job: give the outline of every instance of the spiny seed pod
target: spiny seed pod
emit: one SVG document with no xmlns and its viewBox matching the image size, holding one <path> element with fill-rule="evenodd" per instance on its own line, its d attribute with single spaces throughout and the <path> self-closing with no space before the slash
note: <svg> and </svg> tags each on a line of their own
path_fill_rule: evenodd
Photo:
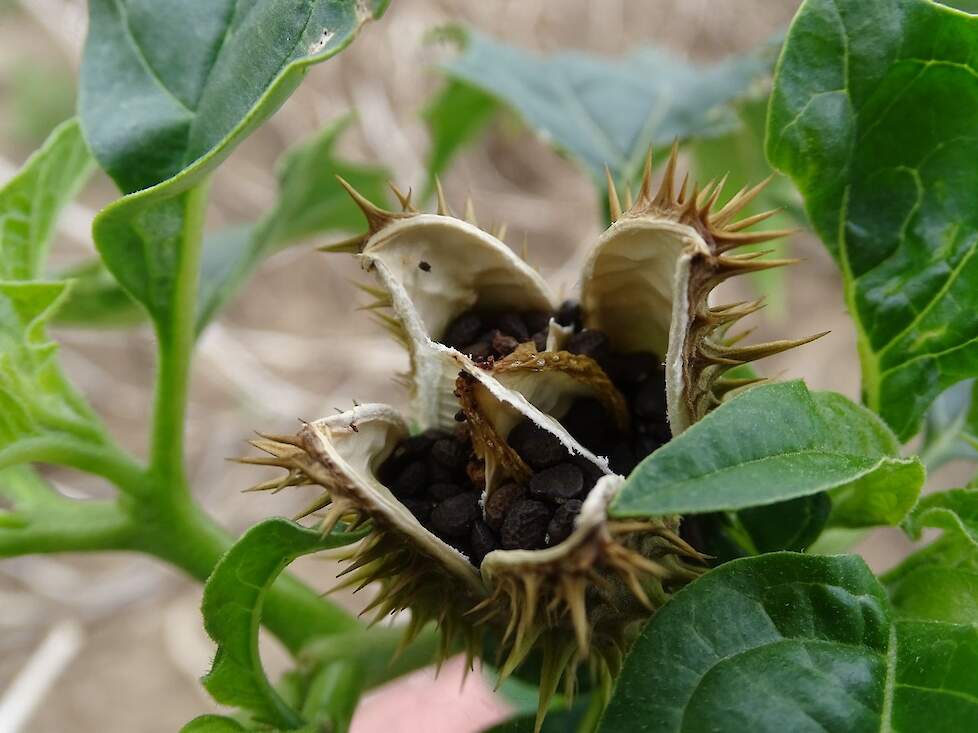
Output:
<svg viewBox="0 0 978 733">
<path fill-rule="evenodd" d="M 327 492 L 304 515 L 325 509 L 322 527 L 328 533 L 340 519 L 354 526 L 369 523 L 370 535 L 346 555 L 345 585 L 382 584 L 374 606 L 378 618 L 408 608 L 412 612 L 405 643 L 432 619 L 443 630 L 444 654 L 460 641 L 472 658 L 488 634 L 502 647 L 501 678 L 511 674 L 534 649 L 542 652 L 538 726 L 562 676 L 572 693 L 576 666 L 585 659 L 605 684 L 616 674 L 636 625 L 703 570 L 702 556 L 679 536 L 680 517 L 614 520 L 607 509 L 636 463 L 707 413 L 743 381 L 722 379 L 728 369 L 812 339 L 743 346 L 725 336 L 731 325 L 761 304 L 710 305 L 710 291 L 730 276 L 789 263 L 729 253 L 738 246 L 774 239 L 785 232 L 743 232 L 772 213 L 733 221 L 764 185 L 742 191 L 717 210 L 722 182 L 689 191 L 685 180 L 675 188 L 675 147 L 659 190 L 652 194 L 650 157 L 638 198 L 623 211 L 609 175 L 609 208 L 614 221 L 592 249 L 582 274 L 580 301 L 559 303 L 544 280 L 497 237 L 477 227 L 470 202 L 465 221 L 450 215 L 439 184 L 437 214 L 419 213 L 395 187 L 402 212 L 380 210 L 343 182 L 368 219 L 367 234 L 328 249 L 354 253 L 378 284 L 361 287 L 375 299 L 368 308 L 409 352 L 413 419 L 425 432 L 412 436 L 392 407 L 367 405 L 305 425 L 296 436 L 265 436 L 253 444 L 271 455 L 251 462 L 287 468 L 288 474 L 257 489 L 316 483 Z"/>
</svg>

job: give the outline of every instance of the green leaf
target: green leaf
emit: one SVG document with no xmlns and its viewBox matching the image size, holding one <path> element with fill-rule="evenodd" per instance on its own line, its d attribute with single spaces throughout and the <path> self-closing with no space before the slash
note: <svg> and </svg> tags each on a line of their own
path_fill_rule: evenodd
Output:
<svg viewBox="0 0 978 733">
<path fill-rule="evenodd" d="M 435 178 L 444 172 L 453 158 L 465 145 L 469 143 L 486 127 L 498 110 L 498 104 L 494 98 L 477 87 L 462 81 L 450 79 L 424 109 L 422 116 L 428 128 L 430 144 L 427 160 L 428 180 L 424 199 L 428 198 L 434 188 Z"/>
<path fill-rule="evenodd" d="M 975 398 L 976 382 L 970 379 L 954 385 L 942 393 L 933 403 L 927 413 L 922 445 L 920 449 L 921 458 L 931 471 L 952 460 L 962 459 L 974 461 L 978 461 L 978 402 Z"/>
<path fill-rule="evenodd" d="M 87 179 L 94 166 L 91 156 L 83 140 L 77 120 L 72 119 L 64 123 L 54 130 L 42 147 L 28 159 L 21 170 L 0 189 L 0 280 L 31 280 L 40 276 L 58 215 L 62 209 L 75 195 Z"/>
<path fill-rule="evenodd" d="M 149 188 L 192 167 L 196 178 L 217 166 L 236 144 L 267 120 L 297 87 L 309 66 L 330 58 L 351 43 L 363 23 L 384 13 L 389 0 L 255 0 L 245 3 L 234 0 L 173 0 L 164 5 L 145 1 L 92 0 L 89 4 L 89 30 L 81 71 L 80 109 L 86 136 L 99 162 L 125 193 Z"/>
<path fill-rule="evenodd" d="M 972 626 L 895 620 L 883 589 L 860 558 L 853 556 L 820 557 L 779 553 L 729 562 L 689 585 L 652 618 L 631 650 L 599 730 L 603 733 L 634 732 L 638 720 L 646 733 L 678 732 L 693 733 L 816 731 L 823 733 L 868 733 L 872 731 L 969 730 L 978 727 L 978 630 Z"/>
<path fill-rule="evenodd" d="M 828 519 L 831 508 L 831 501 L 824 492 L 810 496 L 805 496 L 774 504 L 743 509 L 737 513 L 739 523 L 750 538 L 753 554 L 759 554 L 787 550 L 799 552 L 806 550 L 820 535 Z"/>
<path fill-rule="evenodd" d="M 273 114 L 296 88 L 310 66 L 330 58 L 351 43 L 363 23 L 384 12 L 386 0 L 365 3 L 352 0 L 258 0 L 247 5 L 229 0 L 203 4 L 190 0 L 163 5 L 146 2 L 124 6 L 114 0 L 92 0 L 90 7 L 89 33 L 83 61 L 80 105 L 83 128 L 97 160 L 128 196 L 101 211 L 92 228 L 99 252 L 116 279 L 152 316 L 163 340 L 187 338 L 169 333 L 175 312 L 194 299 L 187 291 L 195 285 L 198 242 L 203 206 L 200 186 L 239 142 Z"/>
<path fill-rule="evenodd" d="M 57 345 L 47 338 L 45 326 L 65 294 L 66 284 L 53 282 L 9 282 L 0 282 L 0 464 L 4 463 L 5 453 L 20 449 L 25 442 L 47 436 L 57 436 L 97 444 L 104 443 L 104 434 L 96 417 L 63 376 L 57 360 Z"/>
<path fill-rule="evenodd" d="M 650 147 L 664 147 L 676 140 L 724 135 L 739 124 L 728 104 L 748 94 L 753 83 L 769 75 L 773 48 L 707 66 L 697 66 L 658 49 L 644 48 L 614 61 L 571 51 L 541 56 L 499 43 L 474 31 L 456 29 L 454 36 L 461 39 L 462 53 L 444 68 L 449 77 L 477 88 L 514 109 L 531 129 L 562 151 L 578 160 L 602 188 L 606 164 L 617 179 L 634 180 Z"/>
<path fill-rule="evenodd" d="M 357 230 L 362 224 L 362 216 L 356 206 L 335 180 L 336 175 L 342 176 L 369 199 L 381 205 L 385 203 L 385 182 L 389 176 L 384 169 L 350 163 L 336 156 L 335 147 L 339 137 L 349 124 L 348 115 L 329 125 L 310 138 L 289 149 L 279 163 L 279 195 L 274 207 L 254 224 L 231 228 L 204 237 L 198 300 L 197 329 L 202 330 L 267 255 L 310 236 L 336 231 Z M 62 274 L 77 281 L 56 320 L 69 325 L 107 327 L 132 325 L 144 319 L 146 313 L 117 283 L 99 260 L 93 260 Z"/>
<path fill-rule="evenodd" d="M 924 0 L 807 0 L 801 7 L 785 43 L 772 93 L 766 150 L 772 163 L 792 176 L 803 195 L 811 222 L 843 272 L 847 304 L 857 327 L 865 403 L 882 416 L 903 441 L 913 436 L 928 405 L 947 387 L 978 372 L 978 212 L 973 205 L 978 191 L 978 171 L 964 162 L 978 156 L 978 140 L 972 135 L 978 120 L 978 72 L 973 60 L 978 52 L 978 19 Z"/>
<path fill-rule="evenodd" d="M 910 555 L 882 577 L 897 613 L 908 617 L 960 623 L 978 624 L 978 554 L 972 540 L 967 539 L 962 533 L 946 532 L 943 536 Z"/>
<path fill-rule="evenodd" d="M 954 489 L 924 496 L 904 522 L 904 526 L 910 536 L 919 539 L 924 527 L 938 528 L 958 533 L 978 550 L 978 489 Z"/>
<path fill-rule="evenodd" d="M 253 226 L 236 228 L 207 238 L 204 245 L 198 311 L 198 332 L 202 330 L 267 255 L 311 236 L 336 231 L 356 231 L 362 227 L 362 214 L 350 197 L 335 180 L 340 175 L 368 199 L 380 205 L 386 203 L 386 185 L 389 175 L 385 169 L 350 163 L 336 156 L 335 149 L 338 138 L 347 127 L 351 118 L 347 116 L 327 126 L 309 139 L 289 149 L 280 162 L 278 171 L 279 195 L 275 207 Z"/>
<path fill-rule="evenodd" d="M 181 728 L 180 733 L 243 733 L 247 730 L 233 719 L 224 716 L 212 715 L 206 715 L 196 718 L 186 725 Z"/>
<path fill-rule="evenodd" d="M 205 629 L 218 646 L 212 669 L 203 679 L 204 685 L 217 702 L 247 709 L 263 722 L 287 728 L 299 727 L 303 722 L 298 713 L 288 707 L 270 685 L 262 668 L 258 650 L 258 633 L 264 597 L 272 583 L 290 562 L 299 556 L 352 543 L 364 535 L 336 533 L 324 536 L 319 531 L 307 529 L 283 519 L 269 519 L 249 529 L 220 560 L 205 585 L 202 607 Z"/>
<path fill-rule="evenodd" d="M 851 526 L 899 522 L 914 503 L 924 479 L 924 471 L 918 460 L 898 458 L 899 444 L 881 421 L 867 410 L 834 393 L 810 393 L 801 381 L 760 385 L 725 403 L 651 455 L 629 476 L 610 510 L 614 516 L 642 516 L 727 511 L 772 504 L 833 489 L 833 515 L 838 515 L 838 523 Z"/>
</svg>

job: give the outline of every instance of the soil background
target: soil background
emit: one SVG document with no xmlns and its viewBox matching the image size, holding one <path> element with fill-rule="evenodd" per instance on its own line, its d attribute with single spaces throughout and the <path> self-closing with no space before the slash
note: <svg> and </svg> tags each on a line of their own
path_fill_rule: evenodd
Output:
<svg viewBox="0 0 978 733">
<path fill-rule="evenodd" d="M 419 112 L 444 79 L 436 67 L 445 51 L 424 42 L 432 27 L 459 21 L 517 46 L 544 51 L 570 48 L 614 56 L 640 45 L 654 45 L 704 63 L 750 49 L 787 26 L 798 4 L 792 0 L 563 0 L 554 3 L 537 0 L 396 0 L 386 16 L 336 59 L 314 68 L 301 88 L 276 116 L 236 151 L 217 176 L 207 226 L 215 228 L 249 221 L 275 200 L 274 162 L 285 148 L 351 110 L 357 117 L 342 141 L 342 153 L 353 160 L 384 164 L 403 188 L 422 183 L 428 140 Z M 32 716 L 18 729 L 0 722 L 0 732 L 171 733 L 198 714 L 218 709 L 197 682 L 208 667 L 214 647 L 200 627 L 200 586 L 152 560 L 128 555 L 22 557 L 0 562 L 0 702 L 11 693 L 37 700 Z M 350 257 L 316 254 L 313 241 L 270 258 L 200 343 L 193 383 L 188 430 L 189 474 L 202 502 L 228 528 L 238 532 L 268 515 L 293 513 L 309 496 L 241 494 L 241 489 L 266 477 L 258 471 L 225 460 L 244 453 L 251 430 L 291 431 L 298 418 L 314 418 L 362 401 L 406 402 L 390 375 L 404 367 L 405 357 L 362 312 L 352 312 L 360 272 Z M 582 171 L 510 119 L 502 118 L 458 158 L 443 183 L 457 211 L 471 193 L 482 221 L 507 221 L 513 242 L 528 241 L 530 262 L 571 293 L 583 249 L 599 232 L 600 211 L 592 186 Z M 0 0 L 0 181 L 6 180 L 57 121 L 70 114 L 86 21 L 82 0 Z M 816 343 L 764 363 L 764 374 L 805 378 L 813 389 L 833 389 L 858 399 L 858 363 L 835 266 L 817 240 L 802 232 L 789 245 L 805 262 L 787 270 L 786 307 L 755 317 L 758 339 L 832 332 Z M 146 327 L 122 331 L 56 330 L 67 370 L 125 446 L 143 455 L 155 347 Z M 429 669 L 368 695 L 354 720 L 353 733 L 473 733 L 507 716 L 508 704 L 475 675 L 461 688 L 461 664 L 448 665 L 436 682 Z M 54 270 L 92 255 L 91 216 L 117 195 L 108 179 L 97 177 L 63 219 L 55 245 Z M 892 566 L 910 546 L 898 531 L 880 531 L 858 547 L 877 570 Z M 107 496 L 109 487 L 74 472 L 46 470 L 56 487 L 74 496 Z M 61 673 L 43 689 L 12 687 L 31 663 L 59 664 Z M 329 561 L 306 559 L 294 568 L 316 588 L 329 589 L 336 571 Z M 272 672 L 286 669 L 286 655 L 267 637 L 262 650 Z M 355 611 L 369 601 L 370 590 L 337 599 Z M 948 486 L 960 478 L 952 465 L 932 485 Z M 751 296 L 750 283 L 739 283 L 732 295 Z"/>
</svg>

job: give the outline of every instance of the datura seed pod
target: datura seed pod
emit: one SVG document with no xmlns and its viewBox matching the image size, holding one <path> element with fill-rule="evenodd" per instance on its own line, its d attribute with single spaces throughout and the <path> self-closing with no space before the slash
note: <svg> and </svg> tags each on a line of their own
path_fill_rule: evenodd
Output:
<svg viewBox="0 0 978 733">
<path fill-rule="evenodd" d="M 703 557 L 680 536 L 680 516 L 614 519 L 607 509 L 636 463 L 702 417 L 744 381 L 723 379 L 728 369 L 812 340 L 784 341 L 744 346 L 726 335 L 732 324 L 759 308 L 760 302 L 710 305 L 710 291 L 729 277 L 789 263 L 730 251 L 785 235 L 782 231 L 746 232 L 773 212 L 734 220 L 765 184 L 741 191 L 718 207 L 723 181 L 699 189 L 677 184 L 675 147 L 657 192 L 652 190 L 650 156 L 639 195 L 623 209 L 609 175 L 610 225 L 590 251 L 581 277 L 579 301 L 559 303 L 547 283 L 496 235 L 479 229 L 470 203 L 464 220 L 450 214 L 439 185 L 437 214 L 421 213 L 394 187 L 403 211 L 383 211 L 342 182 L 367 218 L 368 233 L 327 249 L 354 253 L 377 284 L 361 286 L 373 299 L 368 308 L 409 353 L 413 434 L 393 408 L 372 403 L 304 425 L 295 436 L 264 436 L 253 444 L 270 455 L 252 462 L 282 466 L 289 474 L 257 489 L 316 483 L 325 493 L 304 515 L 322 511 L 324 533 L 339 523 L 369 526 L 369 535 L 345 554 L 344 586 L 381 585 L 372 607 L 380 618 L 409 608 L 408 641 L 431 620 L 440 625 L 444 655 L 462 644 L 472 658 L 489 636 L 502 651 L 500 677 L 511 674 L 532 651 L 541 652 L 539 723 L 562 677 L 572 693 L 578 663 L 585 661 L 605 685 L 617 672 L 634 629 L 678 589 L 703 571 Z"/>
</svg>

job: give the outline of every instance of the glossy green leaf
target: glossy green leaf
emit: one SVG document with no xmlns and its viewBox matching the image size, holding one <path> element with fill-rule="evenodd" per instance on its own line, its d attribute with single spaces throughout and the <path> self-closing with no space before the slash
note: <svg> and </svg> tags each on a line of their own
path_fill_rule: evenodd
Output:
<svg viewBox="0 0 978 733">
<path fill-rule="evenodd" d="M 780 553 L 733 561 L 712 571 L 684 589 L 653 617 L 631 650 L 599 730 L 603 733 L 727 732 L 780 733 L 784 731 L 829 733 L 912 732 L 923 730 L 970 730 L 978 726 L 978 631 L 975 627 L 895 619 L 882 587 L 858 556 L 823 557 Z"/>
<path fill-rule="evenodd" d="M 924 0 L 807 0 L 800 9 L 785 43 L 772 94 L 766 150 L 772 163 L 792 176 L 803 195 L 811 222 L 843 272 L 847 305 L 857 325 L 865 401 L 905 440 L 916 433 L 927 406 L 947 387 L 978 372 L 978 212 L 973 205 L 978 191 L 978 169 L 966 162 L 978 156 L 978 142 L 972 133 L 978 121 L 978 19 Z"/>
<path fill-rule="evenodd" d="M 243 733 L 247 730 L 233 719 L 224 716 L 210 715 L 207 715 L 196 718 L 186 725 L 181 728 L 180 733 Z"/>
<path fill-rule="evenodd" d="M 500 43 L 473 31 L 456 31 L 463 49 L 459 56 L 444 67 L 450 77 L 480 89 L 515 110 L 530 128 L 545 140 L 580 162 L 602 188 L 606 164 L 617 179 L 634 180 L 650 147 L 664 147 L 676 140 L 723 135 L 739 124 L 729 103 L 748 94 L 754 83 L 770 74 L 773 48 L 701 67 L 654 48 L 639 49 L 619 59 L 607 59 L 574 52 L 561 52 L 542 56 Z"/>
<path fill-rule="evenodd" d="M 422 116 L 428 128 L 430 141 L 427 161 L 428 183 L 424 198 L 428 197 L 434 188 L 435 178 L 443 173 L 457 153 L 486 127 L 498 110 L 498 105 L 495 98 L 475 86 L 459 80 L 450 79 L 424 109 Z"/>
<path fill-rule="evenodd" d="M 758 386 L 723 404 L 650 456 L 629 476 L 610 510 L 614 516 L 640 516 L 728 511 L 769 504 L 833 490 L 833 513 L 838 523 L 853 526 L 898 523 L 913 505 L 925 477 L 918 460 L 898 458 L 899 445 L 886 427 L 874 414 L 835 393 L 812 393 L 799 381 Z"/>
<path fill-rule="evenodd" d="M 774 504 L 743 509 L 737 513 L 739 523 L 749 538 L 753 555 L 784 550 L 800 552 L 805 550 L 818 538 L 826 524 L 831 510 L 831 501 L 825 493 L 809 495 Z"/>
<path fill-rule="evenodd" d="M 229 0 L 204 4 L 189 0 L 164 5 L 143 0 L 93 0 L 90 5 L 90 29 L 83 60 L 80 106 L 84 132 L 99 163 L 129 195 L 99 213 L 92 228 L 99 251 L 110 271 L 127 291 L 149 311 L 164 341 L 186 341 L 187 335 L 169 333 L 176 312 L 193 300 L 205 196 L 200 187 L 239 142 L 275 112 L 295 89 L 310 66 L 330 58 L 351 43 L 363 23 L 382 13 L 388 0 L 365 3 L 354 0 L 260 0 L 248 4 Z"/>
<path fill-rule="evenodd" d="M 287 706 L 270 685 L 262 668 L 258 650 L 258 633 L 264 596 L 271 584 L 290 562 L 299 556 L 347 544 L 361 538 L 362 534 L 336 533 L 324 536 L 319 531 L 305 528 L 283 519 L 269 519 L 253 527 L 243 535 L 218 563 L 205 586 L 202 608 L 206 630 L 218 646 L 211 671 L 203 679 L 203 684 L 218 703 L 245 708 L 263 722 L 288 728 L 297 727 L 303 722 L 299 714 Z"/>
<path fill-rule="evenodd" d="M 219 164 L 232 148 L 273 114 L 299 84 L 309 66 L 332 57 L 353 41 L 363 23 L 382 14 L 390 0 L 254 0 L 246 3 L 239 0 L 173 0 L 164 5 L 148 0 L 92 0 L 89 4 L 89 30 L 81 71 L 80 109 L 86 136 L 100 164 L 126 193 L 154 186 L 192 167 L 196 178 Z"/>
<path fill-rule="evenodd" d="M 61 210 L 71 200 L 87 179 L 94 166 L 91 156 L 82 137 L 77 120 L 71 120 L 59 126 L 49 137 L 42 147 L 27 161 L 19 172 L 0 189 L 0 280 L 31 280 L 41 275 L 56 221 Z"/>
</svg>

